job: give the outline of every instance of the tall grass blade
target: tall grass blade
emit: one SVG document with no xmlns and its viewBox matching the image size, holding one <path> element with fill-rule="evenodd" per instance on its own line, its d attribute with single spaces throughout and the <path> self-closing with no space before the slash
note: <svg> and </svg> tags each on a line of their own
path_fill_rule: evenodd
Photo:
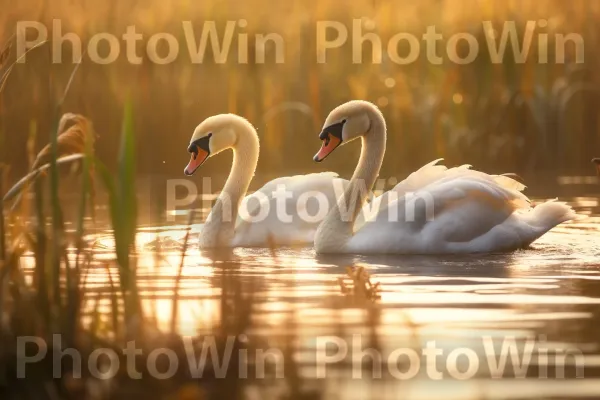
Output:
<svg viewBox="0 0 600 400">
<path fill-rule="evenodd" d="M 121 203 L 120 212 L 120 216 L 122 223 L 123 246 L 121 250 L 124 252 L 122 260 L 123 265 L 129 265 L 125 256 L 131 248 L 135 245 L 135 241 L 137 218 L 137 207 L 135 177 L 135 140 L 134 135 L 132 106 L 129 101 L 125 106 L 124 118 L 119 157 L 119 169 L 118 173 L 119 181 L 119 190 Z"/>
<path fill-rule="evenodd" d="M 24 60 L 28 53 L 29 53 L 35 49 L 38 48 L 48 42 L 49 41 L 45 40 L 26 50 L 23 55 L 15 60 L 7 69 L 2 75 L 0 78 L 0 92 L 1 94 L 5 87 L 9 77 L 15 65 L 23 60 Z"/>
<path fill-rule="evenodd" d="M 71 73 L 68 81 L 62 96 L 58 104 L 59 108 L 61 108 L 72 85 L 74 78 L 82 63 L 83 57 L 85 56 L 86 52 L 84 51 L 79 60 L 79 61 L 73 69 L 72 73 Z"/>
<path fill-rule="evenodd" d="M 135 242 L 137 218 L 137 205 L 135 179 L 135 141 L 133 125 L 133 116 L 131 103 L 127 102 L 125 108 L 118 163 L 118 177 L 113 177 L 108 170 L 99 160 L 95 161 L 99 175 L 108 193 L 110 216 L 112 224 L 120 281 L 120 285 L 124 300 L 126 321 L 136 315 L 140 314 L 141 310 L 136 283 L 136 274 L 135 265 L 131 263 L 130 255 L 135 249 Z"/>
<path fill-rule="evenodd" d="M 3 202 L 8 202 L 20 194 L 27 185 L 32 183 L 40 177 L 44 175 L 50 167 L 50 163 L 43 165 L 27 174 L 26 176 L 22 178 L 9 189 L 3 198 Z M 85 158 L 85 153 L 78 153 L 67 156 L 59 158 L 56 161 L 57 166 L 67 165 L 68 164 L 79 161 Z M 13 205 L 13 209 L 15 208 Z"/>
</svg>

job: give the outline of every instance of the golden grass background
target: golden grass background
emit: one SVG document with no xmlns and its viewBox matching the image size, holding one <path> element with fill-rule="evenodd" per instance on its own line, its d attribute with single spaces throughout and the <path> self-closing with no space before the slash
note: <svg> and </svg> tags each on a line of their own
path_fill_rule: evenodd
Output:
<svg viewBox="0 0 600 400">
<path fill-rule="evenodd" d="M 98 155 L 110 166 L 114 165 L 124 101 L 130 95 L 134 103 L 139 174 L 181 177 L 187 158 L 186 147 L 193 128 L 207 116 L 228 111 L 246 116 L 259 130 L 262 146 L 258 174 L 265 176 L 327 170 L 351 173 L 359 145 L 330 158 L 327 164 L 317 165 L 311 160 L 319 145 L 317 134 L 328 111 L 342 102 L 357 97 L 379 103 L 389 123 L 389 146 L 381 176 L 400 176 L 435 158 L 445 157 L 449 163 L 469 163 L 478 168 L 501 172 L 564 174 L 590 172 L 590 157 L 600 152 L 600 127 L 596 116 L 599 104 L 596 47 L 598 40 L 599 2 L 584 0 L 571 1 L 551 0 L 524 1 L 468 0 L 372 0 L 352 2 L 337 0 L 278 1 L 256 0 L 241 3 L 233 0 L 115 1 L 24 0 L 17 2 L 3 0 L 1 43 L 8 43 L 18 20 L 37 20 L 50 27 L 54 17 L 62 20 L 64 32 L 77 32 L 84 40 L 101 31 L 121 36 L 130 24 L 144 35 L 143 45 L 152 33 L 169 32 L 180 38 L 180 57 L 173 65 L 153 65 L 146 57 L 142 66 L 129 65 L 124 56 L 124 42 L 119 61 L 108 66 L 94 65 L 86 55 L 65 101 L 64 111 L 83 113 L 93 121 L 100 138 L 97 144 Z M 37 149 L 44 147 L 51 128 L 51 111 L 63 92 L 74 66 L 69 62 L 53 66 L 48 44 L 30 53 L 26 63 L 15 66 L 0 97 L 0 162 L 11 165 L 13 180 L 27 170 L 26 139 L 32 129 L 37 130 Z M 335 20 L 350 26 L 353 18 L 371 19 L 384 42 L 396 32 L 410 32 L 420 37 L 431 24 L 447 38 L 458 32 L 470 32 L 480 39 L 480 56 L 473 65 L 459 66 L 446 60 L 442 66 L 428 64 L 422 44 L 420 59 L 412 65 L 400 66 L 386 60 L 381 64 L 352 64 L 350 45 L 329 52 L 327 64 L 316 63 L 316 21 Z M 481 21 L 515 21 L 522 28 L 528 20 L 548 20 L 548 33 L 579 33 L 585 38 L 586 60 L 583 65 L 540 65 L 533 60 L 522 66 L 508 59 L 503 65 L 490 64 L 481 27 Z M 226 20 L 247 19 L 246 33 L 278 33 L 285 38 L 285 64 L 276 65 L 270 53 L 265 64 L 238 65 L 233 54 L 225 65 L 190 63 L 180 21 L 192 20 L 198 38 L 204 21 L 217 21 L 222 28 Z M 221 157 L 209 167 L 225 175 L 229 158 Z M 565 90 L 585 87 L 565 100 Z M 64 60 L 71 60 L 69 45 L 64 46 Z M 365 45 L 364 59 L 370 59 L 370 45 Z"/>
</svg>

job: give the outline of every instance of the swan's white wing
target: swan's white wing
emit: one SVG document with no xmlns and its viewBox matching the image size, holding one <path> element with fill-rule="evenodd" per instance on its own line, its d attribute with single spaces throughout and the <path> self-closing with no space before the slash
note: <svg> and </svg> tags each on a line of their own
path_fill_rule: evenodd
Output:
<svg viewBox="0 0 600 400">
<path fill-rule="evenodd" d="M 391 190 L 403 194 L 407 192 L 413 192 L 443 177 L 448 170 L 446 166 L 437 164 L 444 159 L 437 159 L 427 164 L 411 174 L 405 179 L 399 183 Z"/>
<path fill-rule="evenodd" d="M 339 178 L 337 174 L 329 172 L 300 175 L 278 178 L 269 182 L 256 192 L 243 199 L 248 209 L 241 212 L 236 223 L 236 236 L 234 240 L 237 245 L 255 246 L 266 242 L 270 236 L 274 243 L 287 245 L 296 244 L 312 244 L 316 229 L 336 200 L 348 186 L 349 181 Z M 287 196 L 283 206 L 277 202 L 282 203 L 282 199 L 276 199 L 273 194 L 280 184 L 284 186 Z M 265 219 L 254 221 L 244 219 L 244 215 L 256 216 L 268 209 Z M 317 192 L 321 198 L 320 202 L 314 197 Z"/>
<path fill-rule="evenodd" d="M 471 165 L 467 164 L 451 168 L 437 164 L 444 159 L 437 159 L 427 164 L 407 177 L 406 179 L 395 186 L 392 190 L 397 192 L 401 195 L 408 192 L 414 192 L 442 179 L 456 178 L 462 176 L 472 176 L 494 182 L 502 187 L 519 191 L 523 191 L 526 187 L 514 179 L 506 175 L 491 175 L 475 170 L 471 170 Z"/>
<path fill-rule="evenodd" d="M 267 198 L 273 200 L 273 194 L 277 189 L 279 185 L 283 186 L 287 192 L 291 193 L 291 199 L 296 199 L 304 192 L 319 190 L 331 191 L 333 187 L 333 181 L 340 176 L 333 172 L 319 173 L 281 177 L 271 180 L 253 193 L 247 196 L 244 201 L 247 201 L 247 207 L 249 215 L 255 215 L 258 211 L 260 207 L 264 207 L 263 202 Z M 237 226 L 244 221 L 239 215 L 235 225 Z"/>
<path fill-rule="evenodd" d="M 386 208 L 388 204 L 408 194 L 411 195 L 432 185 L 463 177 L 472 177 L 492 183 L 506 189 L 513 190 L 519 192 L 526 188 L 519 182 L 507 176 L 499 175 L 491 175 L 475 170 L 470 170 L 471 166 L 467 164 L 451 168 L 437 164 L 444 159 L 437 159 L 425 165 L 411 174 L 389 191 L 376 198 L 370 203 L 366 204 L 357 218 L 354 228 L 356 231 L 360 230 L 366 221 L 372 220 L 379 210 Z M 519 203 L 522 207 L 529 208 L 529 201 L 526 196 L 516 193 L 513 197 L 520 200 Z"/>
<path fill-rule="evenodd" d="M 259 189 L 247 197 L 255 196 L 259 193 L 270 197 L 272 196 L 272 192 L 276 190 L 278 185 L 283 185 L 293 191 L 300 190 L 304 188 L 309 190 L 324 183 L 328 183 L 340 176 L 336 173 L 332 172 L 321 172 L 323 173 L 318 173 L 298 175 L 277 178 L 268 182 Z"/>
<path fill-rule="evenodd" d="M 494 178 L 497 183 L 506 188 L 509 188 L 514 190 L 523 191 L 526 187 L 525 185 L 510 177 L 506 175 L 494 175 Z"/>
<path fill-rule="evenodd" d="M 416 171 L 412 173 L 406 178 L 390 190 L 377 197 L 373 198 L 371 202 L 365 204 L 362 209 L 361 213 L 357 216 L 354 227 L 355 230 L 359 230 L 370 217 L 380 208 L 382 204 L 388 204 L 390 193 L 396 193 L 394 198 L 398 198 L 409 192 L 413 192 L 427 185 L 432 182 L 441 178 L 448 169 L 448 168 L 442 165 L 436 165 L 444 159 L 437 159 L 425 165 Z"/>
<path fill-rule="evenodd" d="M 502 225 L 515 211 L 523 209 L 528 199 L 517 190 L 508 188 L 496 182 L 493 176 L 468 173 L 464 170 L 455 174 L 438 180 L 415 192 L 414 195 L 408 194 L 390 202 L 388 206 L 382 208 L 373 221 L 367 221 L 347 244 L 349 252 L 365 253 L 434 253 L 456 248 L 465 248 L 495 228 Z M 506 239 L 512 242 L 516 238 L 512 236 Z"/>
</svg>

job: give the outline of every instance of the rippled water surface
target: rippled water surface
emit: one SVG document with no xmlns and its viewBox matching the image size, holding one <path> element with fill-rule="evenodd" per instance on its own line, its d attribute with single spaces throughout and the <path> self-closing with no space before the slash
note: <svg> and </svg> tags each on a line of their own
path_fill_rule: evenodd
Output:
<svg viewBox="0 0 600 400">
<path fill-rule="evenodd" d="M 254 302 L 250 334 L 264 339 L 268 346 L 277 346 L 294 337 L 295 358 L 301 366 L 300 374 L 310 378 L 316 376 L 315 361 L 318 355 L 316 338 L 330 336 L 344 338 L 349 354 L 341 364 L 327 367 L 326 377 L 318 382 L 327 399 L 542 399 L 600 398 L 600 216 L 597 196 L 567 199 L 580 212 L 590 215 L 587 219 L 562 225 L 540 239 L 530 249 L 508 254 L 461 256 L 437 256 L 365 257 L 359 256 L 317 257 L 312 249 L 282 249 L 278 250 L 236 249 L 228 263 L 241 280 L 240 292 L 253 292 Z M 198 251 L 194 234 L 180 272 L 181 252 L 185 226 L 156 229 L 148 228 L 139 233 L 139 277 L 147 313 L 156 317 L 161 328 L 169 329 L 173 294 L 179 274 L 178 331 L 185 336 L 208 332 L 221 321 L 220 290 L 216 269 L 227 261 Z M 381 289 L 380 297 L 371 308 L 343 294 L 338 280 L 346 276 L 347 266 L 364 266 Z M 519 345 L 521 358 L 530 344 L 531 363 L 526 371 L 505 371 L 505 379 L 494 379 L 489 369 L 490 345 L 497 351 L 512 338 Z M 87 283 L 97 295 L 96 301 L 88 303 L 104 313 L 110 313 L 110 279 L 107 271 L 117 272 L 100 264 L 90 272 Z M 353 334 L 356 348 L 377 347 L 383 356 L 381 379 L 373 374 L 373 368 L 352 367 Z M 418 365 L 410 364 L 410 351 L 388 358 L 397 349 L 412 349 L 419 353 L 433 342 L 444 352 L 435 362 L 421 358 Z M 110 261 L 112 257 L 110 235 L 98 236 L 98 258 Z M 557 372 L 555 354 L 567 351 L 565 379 L 541 379 L 546 375 L 553 378 Z M 472 379 L 461 380 L 452 375 L 448 364 L 456 364 L 459 373 L 475 368 Z M 475 366 L 467 353 L 448 363 L 452 350 L 464 348 L 480 364 Z M 160 258 L 153 252 L 158 236 L 163 246 Z M 419 369 L 414 377 L 399 379 L 411 368 Z M 430 367 L 442 373 L 442 379 L 430 372 Z M 352 372 L 364 378 L 352 379 Z M 327 354 L 337 351 L 334 345 Z M 525 379 L 514 379 L 515 373 Z"/>
</svg>

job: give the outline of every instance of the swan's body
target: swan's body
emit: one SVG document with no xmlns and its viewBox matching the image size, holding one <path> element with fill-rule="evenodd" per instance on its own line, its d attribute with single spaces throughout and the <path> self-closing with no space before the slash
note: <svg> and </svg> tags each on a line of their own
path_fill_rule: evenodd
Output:
<svg viewBox="0 0 600 400">
<path fill-rule="evenodd" d="M 318 253 L 395 254 L 422 254 L 467 253 L 509 251 L 526 247 L 556 225 L 577 217 L 574 211 L 564 203 L 550 201 L 531 209 L 528 197 L 521 193 L 525 186 L 508 176 L 487 174 L 472 170 L 467 165 L 449 169 L 437 164 L 437 160 L 416 171 L 390 191 L 375 199 L 371 204 L 379 207 L 374 213 L 366 214 L 365 198 L 355 190 L 361 186 L 371 189 L 378 175 L 385 151 L 386 129 L 384 118 L 378 109 L 369 102 L 353 101 L 336 108 L 328 117 L 321 138 L 326 141 L 314 160 L 320 161 L 333 151 L 342 142 L 362 137 L 362 149 L 359 162 L 347 190 L 320 226 L 315 237 L 315 249 Z M 359 198 L 354 207 L 346 207 L 346 200 Z M 335 135 L 339 140 L 331 140 L 330 135 Z"/>
<path fill-rule="evenodd" d="M 278 178 L 269 182 L 251 195 L 245 196 L 256 169 L 259 153 L 259 140 L 255 129 L 248 121 L 236 115 L 225 114 L 210 117 L 197 127 L 192 138 L 189 150 L 192 154 L 192 158 L 185 172 L 190 175 L 209 157 L 231 147 L 234 153 L 232 168 L 226 183 L 202 229 L 199 240 L 201 248 L 228 247 L 268 247 L 272 245 L 287 246 L 312 244 L 316 230 L 326 213 L 315 219 L 299 217 L 298 212 L 306 211 L 307 216 L 318 215 L 318 205 L 316 201 L 305 201 L 301 199 L 303 195 L 313 192 L 321 193 L 327 198 L 328 204 L 334 204 L 341 191 L 345 190 L 349 182 L 339 178 L 333 173 L 319 173 Z M 272 194 L 280 186 L 286 190 L 286 197 L 277 197 Z M 306 205 L 305 209 L 297 209 L 297 204 Z"/>
<path fill-rule="evenodd" d="M 336 203 L 337 197 L 333 182 L 338 180 L 343 191 L 350 182 L 340 178 L 334 173 L 326 172 L 278 178 L 269 182 L 256 192 L 246 197 L 243 201 L 248 201 L 248 215 L 257 215 L 261 207 L 269 212 L 264 220 L 257 222 L 246 220 L 238 215 L 235 227 L 235 234 L 232 242 L 232 247 L 257 247 L 268 246 L 272 243 L 278 245 L 288 246 L 297 245 L 313 245 L 315 232 L 326 214 L 317 215 L 320 211 L 317 203 L 312 201 L 298 201 L 304 193 L 317 192 L 325 195 L 330 206 Z M 283 185 L 290 196 L 285 200 L 283 209 L 293 218 L 290 222 L 284 222 L 277 214 L 277 201 L 272 194 L 276 189 L 278 185 Z M 318 219 L 299 218 L 299 212 L 309 216 L 314 216 Z"/>
</svg>

